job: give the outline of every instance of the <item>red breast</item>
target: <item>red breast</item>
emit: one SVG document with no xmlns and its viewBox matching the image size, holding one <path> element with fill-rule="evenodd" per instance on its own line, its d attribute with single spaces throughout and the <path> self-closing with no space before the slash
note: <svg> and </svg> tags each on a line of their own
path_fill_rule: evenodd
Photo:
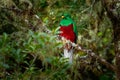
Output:
<svg viewBox="0 0 120 80">
<path fill-rule="evenodd" d="M 75 34 L 73 30 L 73 24 L 68 25 L 70 26 L 62 26 L 61 25 L 60 30 L 62 33 L 60 33 L 60 37 L 61 36 L 67 39 L 67 40 L 71 40 L 69 41 L 74 42 L 75 40 Z"/>
</svg>

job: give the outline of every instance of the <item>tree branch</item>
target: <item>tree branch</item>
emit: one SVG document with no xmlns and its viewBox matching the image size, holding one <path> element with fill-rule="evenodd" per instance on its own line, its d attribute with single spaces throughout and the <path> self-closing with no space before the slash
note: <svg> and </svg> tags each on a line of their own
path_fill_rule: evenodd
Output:
<svg viewBox="0 0 120 80">
<path fill-rule="evenodd" d="M 113 71 L 114 73 L 116 70 L 115 66 L 106 61 L 105 59 L 97 55 L 96 56 L 96 52 L 95 54 L 91 49 L 85 49 L 83 48 L 79 45 L 69 41 L 70 40 L 66 40 L 68 41 L 72 44 L 73 48 L 74 46 L 76 50 L 77 48 L 77 50 L 85 52 L 87 55 L 92 56 L 90 57 L 97 60 L 97 61 L 105 66 L 107 66 L 105 67 Z"/>
</svg>

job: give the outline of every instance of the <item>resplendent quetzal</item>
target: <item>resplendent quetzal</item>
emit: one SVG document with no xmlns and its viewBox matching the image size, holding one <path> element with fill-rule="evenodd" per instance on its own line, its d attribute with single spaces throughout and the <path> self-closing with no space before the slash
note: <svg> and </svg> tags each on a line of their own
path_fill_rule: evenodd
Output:
<svg viewBox="0 0 120 80">
<path fill-rule="evenodd" d="M 62 16 L 63 19 L 60 21 L 60 32 L 61 30 L 60 36 L 61 36 L 67 39 L 67 40 L 71 40 L 69 41 L 76 43 L 78 34 L 76 25 L 74 21 L 73 21 L 71 17 L 68 13 L 64 13 Z"/>
<path fill-rule="evenodd" d="M 78 34 L 77 29 L 75 22 L 74 22 L 69 14 L 65 13 L 62 15 L 62 20 L 60 22 L 60 32 L 62 33 L 59 34 L 60 36 L 65 38 L 66 40 L 70 40 L 72 42 L 76 43 Z M 68 43 L 65 43 L 64 52 L 64 57 L 69 59 L 69 62 L 72 63 L 73 55 L 73 49 L 72 44 Z"/>
</svg>

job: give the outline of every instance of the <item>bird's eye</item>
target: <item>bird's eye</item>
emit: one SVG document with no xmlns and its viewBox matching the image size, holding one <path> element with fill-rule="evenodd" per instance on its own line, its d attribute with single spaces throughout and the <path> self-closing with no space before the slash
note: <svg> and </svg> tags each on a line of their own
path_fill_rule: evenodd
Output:
<svg viewBox="0 0 120 80">
<path fill-rule="evenodd" d="M 64 16 L 61 17 L 64 18 Z"/>
</svg>

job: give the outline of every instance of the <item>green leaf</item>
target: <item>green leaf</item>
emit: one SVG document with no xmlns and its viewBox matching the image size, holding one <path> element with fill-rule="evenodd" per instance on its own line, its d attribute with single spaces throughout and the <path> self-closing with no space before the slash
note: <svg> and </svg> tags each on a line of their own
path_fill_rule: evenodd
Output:
<svg viewBox="0 0 120 80">
<path fill-rule="evenodd" d="M 2 44 L 2 46 L 5 45 L 8 35 L 5 33 L 3 33 Z"/>
<path fill-rule="evenodd" d="M 3 33 L 3 40 L 5 41 L 7 39 L 8 35 L 5 33 Z"/>
<path fill-rule="evenodd" d="M 99 37 L 103 35 L 103 32 L 98 32 L 98 35 Z"/>
<path fill-rule="evenodd" d="M 27 44 L 30 44 L 32 40 L 32 38 L 31 36 L 28 40 Z"/>
<path fill-rule="evenodd" d="M 106 39 L 105 37 L 103 40 L 104 43 L 107 43 L 108 41 L 107 37 Z"/>
<path fill-rule="evenodd" d="M 29 46 L 30 50 L 35 51 L 35 48 L 37 48 L 33 45 L 31 45 Z"/>
</svg>

